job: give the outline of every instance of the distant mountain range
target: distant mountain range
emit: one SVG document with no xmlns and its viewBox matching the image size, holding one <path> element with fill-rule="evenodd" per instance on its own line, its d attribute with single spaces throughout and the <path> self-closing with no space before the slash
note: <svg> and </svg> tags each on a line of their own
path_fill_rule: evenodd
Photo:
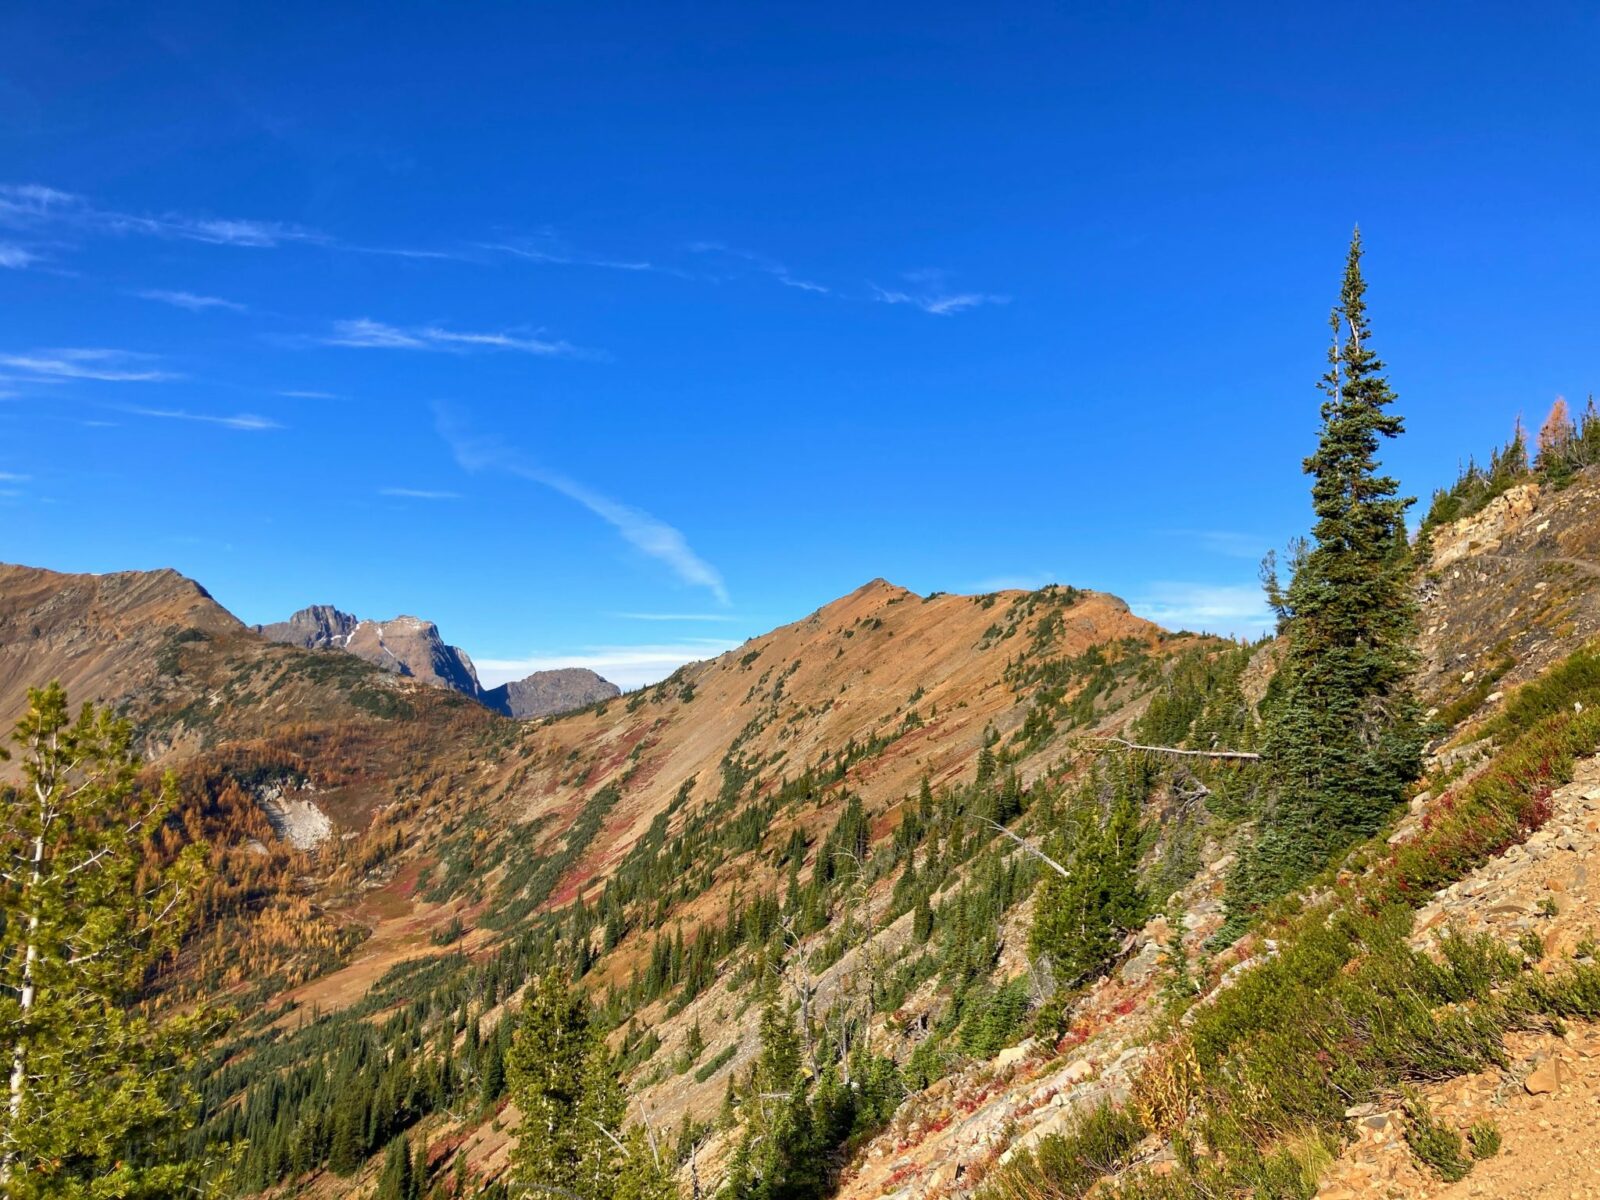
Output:
<svg viewBox="0 0 1600 1200">
<path fill-rule="evenodd" d="M 444 641 L 435 623 L 404 614 L 384 621 L 364 620 L 329 605 L 311 605 L 293 614 L 289 620 L 251 627 L 267 639 L 311 650 L 337 649 L 348 652 L 386 671 L 468 696 L 493 710 L 515 718 L 534 718 L 568 711 L 620 695 L 620 688 L 592 671 L 578 667 L 535 672 L 522 679 L 488 689 L 483 687 L 467 652 Z"/>
</svg>

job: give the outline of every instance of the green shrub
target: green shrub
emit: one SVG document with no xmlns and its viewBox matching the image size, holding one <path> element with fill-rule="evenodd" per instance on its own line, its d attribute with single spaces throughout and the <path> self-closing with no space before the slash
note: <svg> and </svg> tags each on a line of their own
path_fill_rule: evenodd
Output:
<svg viewBox="0 0 1600 1200">
<path fill-rule="evenodd" d="M 1426 1104 L 1419 1098 L 1413 1097 L 1406 1102 L 1407 1119 L 1405 1131 L 1406 1140 L 1417 1160 L 1428 1166 L 1446 1182 L 1455 1182 L 1464 1178 L 1472 1170 L 1473 1160 L 1468 1157 L 1460 1134 L 1436 1120 Z"/>
<path fill-rule="evenodd" d="M 704 1083 L 730 1062 L 737 1053 L 738 1045 L 734 1043 L 725 1048 L 695 1072 L 695 1078 L 697 1082 Z"/>
<path fill-rule="evenodd" d="M 1590 708 L 1600 696 L 1600 647 L 1590 645 L 1581 649 L 1534 680 L 1517 689 L 1509 698 L 1502 713 L 1487 727 L 1486 732 L 1502 738 L 1528 730 L 1541 721 L 1557 713 L 1572 713 L 1576 702 Z"/>
<path fill-rule="evenodd" d="M 1473 1124 L 1468 1131 L 1468 1140 L 1472 1157 L 1478 1161 L 1495 1156 L 1501 1148 L 1502 1137 L 1498 1127 L 1491 1121 L 1485 1120 Z"/>
<path fill-rule="evenodd" d="M 1069 1200 L 1087 1195 L 1101 1179 L 1125 1168 L 1146 1132 L 1135 1116 L 1127 1109 L 1103 1103 L 1079 1116 L 1066 1133 L 1044 1138 L 1032 1152 L 1019 1155 L 995 1176 L 985 1193 L 986 1200 Z"/>
</svg>

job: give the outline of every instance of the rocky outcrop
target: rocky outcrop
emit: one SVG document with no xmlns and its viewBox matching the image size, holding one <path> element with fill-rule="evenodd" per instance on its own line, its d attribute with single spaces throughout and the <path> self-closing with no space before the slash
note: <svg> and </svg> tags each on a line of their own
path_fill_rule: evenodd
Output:
<svg viewBox="0 0 1600 1200">
<path fill-rule="evenodd" d="M 385 621 L 361 620 L 330 605 L 313 605 L 297 612 L 286 621 L 254 626 L 254 630 L 270 640 L 295 645 L 305 649 L 342 649 L 388 672 L 454 691 L 481 701 L 485 697 L 472 662 L 465 652 L 444 642 L 435 623 L 404 615 Z"/>
<path fill-rule="evenodd" d="M 298 646 L 305 649 L 344 648 L 351 634 L 360 622 L 357 618 L 330 605 L 312 605 L 295 613 L 286 621 L 254 626 L 254 630 L 270 640 Z"/>
<path fill-rule="evenodd" d="M 536 672 L 520 680 L 503 684 L 484 693 L 483 700 L 487 706 L 514 718 L 534 718 L 570 711 L 620 695 L 620 688 L 591 670 L 583 668 L 562 668 Z"/>
<path fill-rule="evenodd" d="M 311 605 L 293 614 L 289 620 L 251 627 L 267 639 L 311 650 L 344 650 L 388 672 L 468 696 L 495 711 L 514 718 L 536 718 L 571 711 L 619 695 L 621 689 L 589 669 L 569 668 L 541 671 L 489 690 L 482 687 L 470 657 L 462 649 L 445 643 L 435 623 L 406 615 L 383 621 L 362 620 L 331 605 Z"/>
<path fill-rule="evenodd" d="M 480 700 L 483 694 L 474 666 L 465 652 L 444 642 L 435 623 L 403 615 L 388 621 L 360 621 L 347 637 L 342 648 L 385 670 L 436 686 L 447 688 Z"/>
</svg>

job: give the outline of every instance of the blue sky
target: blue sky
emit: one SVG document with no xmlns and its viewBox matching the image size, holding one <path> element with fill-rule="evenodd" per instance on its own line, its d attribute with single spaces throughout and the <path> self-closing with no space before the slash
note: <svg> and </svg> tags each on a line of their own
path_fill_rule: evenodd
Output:
<svg viewBox="0 0 1600 1200">
<path fill-rule="evenodd" d="M 633 684 L 807 612 L 877 575 L 926 593 L 1061 581 L 1113 591 L 1166 624 L 1246 632 L 1262 621 L 1255 561 L 1308 523 L 1301 459 L 1313 442 L 1327 317 L 1351 225 L 1363 225 L 1375 332 L 1410 428 L 1388 461 L 1419 496 L 1553 401 L 1595 389 L 1600 338 L 1600 12 L 1591 5 L 721 4 L 47 4 L 22 1 L 0 15 L 0 558 L 75 571 L 177 566 L 250 622 L 323 601 L 369 616 L 425 614 L 497 679 L 576 660 Z"/>
</svg>

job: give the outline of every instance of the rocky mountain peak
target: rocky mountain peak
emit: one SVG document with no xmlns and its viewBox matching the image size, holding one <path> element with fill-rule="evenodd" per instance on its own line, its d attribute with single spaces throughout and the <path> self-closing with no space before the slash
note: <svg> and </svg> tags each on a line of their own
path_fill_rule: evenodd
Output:
<svg viewBox="0 0 1600 1200">
<path fill-rule="evenodd" d="M 286 621 L 254 626 L 254 631 L 273 641 L 295 645 L 305 649 L 318 649 L 330 647 L 344 647 L 350 634 L 359 623 L 357 618 L 330 605 L 310 605 L 296 612 Z"/>
<path fill-rule="evenodd" d="M 521 719 L 539 717 L 569 711 L 620 695 L 620 688 L 590 669 L 573 667 L 535 672 L 521 680 L 506 683 L 485 692 L 483 699 L 488 706 L 509 716 Z"/>
<path fill-rule="evenodd" d="M 504 715 L 520 719 L 546 716 L 575 709 L 621 694 L 619 688 L 592 671 L 578 667 L 536 672 L 523 679 L 486 690 L 480 683 L 473 662 L 464 650 L 445 642 L 435 622 L 405 613 L 386 620 L 363 619 L 325 603 L 304 607 L 285 621 L 251 627 L 267 639 L 311 650 L 337 649 L 348 652 L 390 673 L 463 694 Z"/>
</svg>

